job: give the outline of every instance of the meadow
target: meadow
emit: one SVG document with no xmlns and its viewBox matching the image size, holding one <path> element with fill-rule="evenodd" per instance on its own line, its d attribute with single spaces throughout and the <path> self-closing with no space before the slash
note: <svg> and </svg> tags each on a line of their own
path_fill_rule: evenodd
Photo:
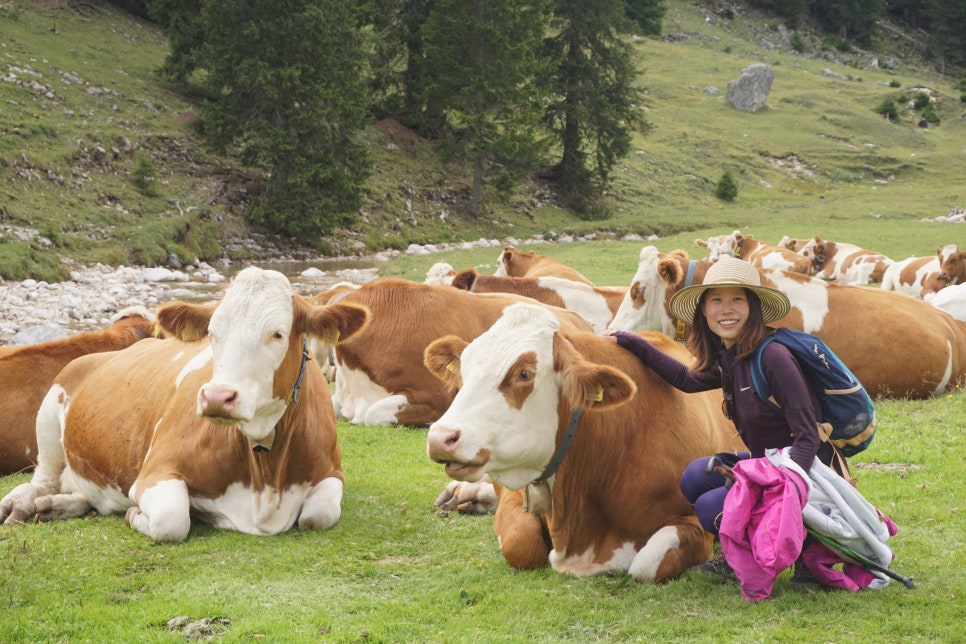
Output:
<svg viewBox="0 0 966 644">
<path fill-rule="evenodd" d="M 0 527 L 0 642 L 186 641 L 197 637 L 222 642 L 634 642 L 667 641 L 835 642 L 872 641 L 942 642 L 962 640 L 966 560 L 964 537 L 966 391 L 923 401 L 881 400 L 877 406 L 881 428 L 869 449 L 850 460 L 863 494 L 897 523 L 900 532 L 889 542 L 896 555 L 893 569 L 916 580 L 912 591 L 895 582 L 882 590 L 857 593 L 793 590 L 783 572 L 770 599 L 754 605 L 743 601 L 737 586 L 689 572 L 662 586 L 641 585 L 620 574 L 578 579 L 545 569 L 517 573 L 504 563 L 489 517 L 438 513 L 432 502 L 449 479 L 425 454 L 425 428 L 338 425 L 347 480 L 341 521 L 330 530 L 256 537 L 195 525 L 184 544 L 156 544 L 125 526 L 123 516 L 90 516 L 76 521 Z M 532 249 L 568 262 L 599 284 L 625 284 L 633 274 L 642 241 L 534 245 Z M 912 254 L 950 239 L 963 226 L 916 223 L 888 230 L 868 222 L 862 234 L 850 226 L 842 229 L 853 240 L 885 235 L 892 252 Z M 419 281 L 436 260 L 492 273 L 497 248 L 400 258 L 381 267 L 384 274 L 398 274 Z M 694 234 L 652 242 L 663 250 L 692 247 Z M 0 477 L 0 491 L 3 495 L 30 475 Z M 883 351 L 892 343 L 915 340 L 888 336 L 888 318 L 882 322 Z M 837 228 L 811 231 L 841 240 Z M 777 231 L 761 230 L 761 238 L 772 241 Z M 698 237 L 728 231 L 703 231 Z"/>
</svg>

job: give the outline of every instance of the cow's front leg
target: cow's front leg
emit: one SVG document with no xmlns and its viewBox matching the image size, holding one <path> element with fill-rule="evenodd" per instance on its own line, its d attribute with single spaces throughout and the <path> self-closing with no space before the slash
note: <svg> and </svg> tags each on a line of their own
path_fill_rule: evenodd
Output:
<svg viewBox="0 0 966 644">
<path fill-rule="evenodd" d="M 183 480 L 169 480 L 156 483 L 138 494 L 135 500 L 136 504 L 128 509 L 125 518 L 126 523 L 132 528 L 148 536 L 157 542 L 175 542 L 185 540 L 190 530 L 190 501 L 187 486 Z"/>
<path fill-rule="evenodd" d="M 503 555 L 508 564 L 517 570 L 530 569 L 546 566 L 551 548 L 551 542 L 546 522 L 546 517 L 523 511 L 523 492 L 510 490 L 501 486 L 494 486 L 500 497 L 494 520 L 494 530 L 497 535 Z"/>
<path fill-rule="evenodd" d="M 688 568 L 703 563 L 711 558 L 713 550 L 713 536 L 701 527 L 696 517 L 690 516 L 663 527 L 651 536 L 645 545 L 635 556 L 628 571 L 636 581 L 648 583 L 662 583 L 676 577 Z"/>
<path fill-rule="evenodd" d="M 343 482 L 337 477 L 328 477 L 319 482 L 309 493 L 304 502 L 299 516 L 298 523 L 299 528 L 304 530 L 315 529 L 323 530 L 331 527 L 341 518 L 341 504 L 343 492 Z"/>
</svg>

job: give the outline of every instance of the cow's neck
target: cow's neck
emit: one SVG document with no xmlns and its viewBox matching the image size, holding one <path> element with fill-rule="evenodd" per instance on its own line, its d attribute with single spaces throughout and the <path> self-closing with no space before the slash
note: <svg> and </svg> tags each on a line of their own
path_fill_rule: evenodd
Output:
<svg viewBox="0 0 966 644">
<path fill-rule="evenodd" d="M 569 450 L 582 414 L 582 408 L 578 407 L 572 411 L 568 425 L 549 463 L 539 477 L 526 486 L 524 510 L 534 514 L 549 514 L 552 506 L 550 487 L 548 481 L 556 472 Z"/>
</svg>

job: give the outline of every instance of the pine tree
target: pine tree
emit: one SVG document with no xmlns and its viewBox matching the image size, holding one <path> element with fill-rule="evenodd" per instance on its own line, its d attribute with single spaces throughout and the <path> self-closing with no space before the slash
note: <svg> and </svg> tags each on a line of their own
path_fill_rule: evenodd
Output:
<svg viewBox="0 0 966 644">
<path fill-rule="evenodd" d="M 348 221 L 346 215 L 361 206 L 362 186 L 371 169 L 360 134 L 366 124 L 366 94 L 362 71 L 363 51 L 352 4 L 337 0 L 203 0 L 195 18 L 184 15 L 190 3 L 185 0 L 166 0 L 170 24 L 190 24 L 199 32 L 183 42 L 184 49 L 172 50 L 179 76 L 185 76 L 195 70 L 205 70 L 202 79 L 210 98 L 201 110 L 208 141 L 218 152 L 237 151 L 246 164 L 266 167 L 270 173 L 262 194 L 249 213 L 249 218 L 286 234 L 314 237 Z"/>
<path fill-rule="evenodd" d="M 451 132 L 448 142 L 450 152 L 457 158 L 471 161 L 473 169 L 473 188 L 468 208 L 471 214 L 479 214 L 482 205 L 484 186 L 489 179 L 501 190 L 510 187 L 523 171 L 531 169 L 545 153 L 546 146 L 539 127 L 541 108 L 539 82 L 544 72 L 538 54 L 546 23 L 543 0 L 524 3 L 513 0 L 437 0 L 423 28 L 423 41 L 425 48 L 426 104 L 442 109 Z"/>
<path fill-rule="evenodd" d="M 603 191 L 609 183 L 612 169 L 630 150 L 632 133 L 645 125 L 638 106 L 640 95 L 634 84 L 637 74 L 633 66 L 631 47 L 624 36 L 631 28 L 624 17 L 622 0 L 555 0 L 552 36 L 547 40 L 546 57 L 556 65 L 551 76 L 551 99 L 544 117 L 557 138 L 563 155 L 553 174 L 569 198 L 571 206 L 585 215 L 593 213 Z"/>
</svg>

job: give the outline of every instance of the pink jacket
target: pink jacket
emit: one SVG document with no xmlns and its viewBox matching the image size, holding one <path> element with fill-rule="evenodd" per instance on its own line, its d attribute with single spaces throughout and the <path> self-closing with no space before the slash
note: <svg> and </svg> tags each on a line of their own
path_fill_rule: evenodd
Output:
<svg viewBox="0 0 966 644">
<path fill-rule="evenodd" d="M 801 552 L 806 533 L 803 521 L 802 510 L 808 500 L 808 486 L 803 477 L 796 472 L 797 466 L 777 467 L 766 458 L 741 460 L 734 468 L 735 482 L 725 498 L 719 536 L 726 559 L 738 578 L 744 599 L 754 602 L 765 599 L 771 595 L 773 583 L 778 574 L 793 564 Z"/>
</svg>

